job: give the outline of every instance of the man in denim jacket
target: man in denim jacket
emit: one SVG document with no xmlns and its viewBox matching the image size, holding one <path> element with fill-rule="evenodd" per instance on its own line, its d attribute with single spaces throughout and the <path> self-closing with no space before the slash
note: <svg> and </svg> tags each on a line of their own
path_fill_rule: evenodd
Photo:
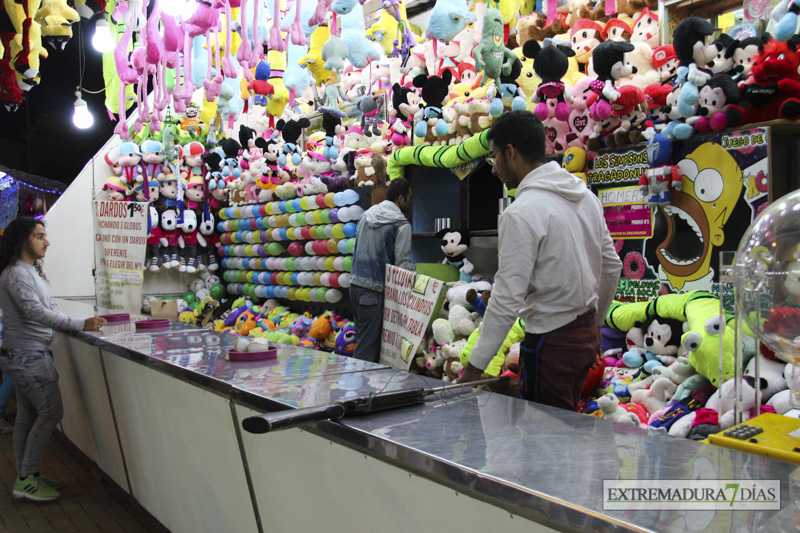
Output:
<svg viewBox="0 0 800 533">
<path fill-rule="evenodd" d="M 366 211 L 358 222 L 356 240 L 350 277 L 350 296 L 353 309 L 357 341 L 357 346 L 353 354 L 354 358 L 375 362 L 379 359 L 383 314 L 384 286 L 386 265 L 390 264 L 409 270 L 414 269 L 411 259 L 411 227 L 404 214 L 411 209 L 413 197 L 413 189 L 407 180 L 400 178 L 391 181 L 388 187 L 385 200 Z"/>
</svg>

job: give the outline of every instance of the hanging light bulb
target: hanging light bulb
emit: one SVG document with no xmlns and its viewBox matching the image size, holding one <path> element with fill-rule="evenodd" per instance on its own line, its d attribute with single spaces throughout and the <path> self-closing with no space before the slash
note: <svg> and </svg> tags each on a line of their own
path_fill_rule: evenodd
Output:
<svg viewBox="0 0 800 533">
<path fill-rule="evenodd" d="M 186 6 L 186 0 L 162 0 L 159 5 L 160 5 L 162 11 L 166 14 L 174 17 L 182 14 Z"/>
<path fill-rule="evenodd" d="M 101 19 L 96 22 L 95 28 L 95 32 L 92 38 L 92 44 L 95 49 L 102 53 L 110 52 L 114 48 L 115 40 L 111 33 L 110 25 L 108 21 L 104 19 Z"/>
<path fill-rule="evenodd" d="M 74 104 L 74 108 L 73 121 L 76 127 L 80 129 L 89 129 L 93 124 L 93 117 L 89 110 L 86 102 L 82 98 L 81 92 L 80 88 L 77 88 L 75 94 L 77 98 Z"/>
</svg>

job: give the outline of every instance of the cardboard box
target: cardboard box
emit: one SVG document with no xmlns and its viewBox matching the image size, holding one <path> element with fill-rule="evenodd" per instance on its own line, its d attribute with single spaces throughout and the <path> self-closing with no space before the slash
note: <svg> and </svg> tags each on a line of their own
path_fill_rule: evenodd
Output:
<svg viewBox="0 0 800 533">
<path fill-rule="evenodd" d="M 174 299 L 170 300 L 160 300 L 151 302 L 151 316 L 154 318 L 163 318 L 171 320 L 176 320 L 179 312 L 177 300 Z"/>
</svg>

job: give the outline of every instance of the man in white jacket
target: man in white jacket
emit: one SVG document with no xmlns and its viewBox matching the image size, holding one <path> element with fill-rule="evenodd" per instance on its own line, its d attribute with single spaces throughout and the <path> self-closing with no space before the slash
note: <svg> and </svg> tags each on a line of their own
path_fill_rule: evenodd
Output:
<svg viewBox="0 0 800 533">
<path fill-rule="evenodd" d="M 485 315 L 480 337 L 472 351 L 469 363 L 459 381 L 466 382 L 476 380 L 497 351 L 516 318 L 521 316 L 526 326 L 526 335 L 521 347 L 520 362 L 521 370 L 520 391 L 522 398 L 570 410 L 576 410 L 583 384 L 594 361 L 599 345 L 599 329 L 614 297 L 622 265 L 606 226 L 600 201 L 581 179 L 569 173 L 554 162 L 546 162 L 544 128 L 539 119 L 529 111 L 514 111 L 498 117 L 488 135 L 491 153 L 488 161 L 493 164 L 493 171 L 509 189 L 516 189 L 516 199 L 502 215 L 499 226 L 498 265 L 493 292 Z"/>
</svg>

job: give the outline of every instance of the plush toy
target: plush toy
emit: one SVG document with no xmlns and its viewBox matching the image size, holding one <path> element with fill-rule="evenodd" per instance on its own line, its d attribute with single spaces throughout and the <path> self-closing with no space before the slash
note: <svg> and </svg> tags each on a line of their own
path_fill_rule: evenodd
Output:
<svg viewBox="0 0 800 533">
<path fill-rule="evenodd" d="M 296 166 L 300 164 L 302 155 L 302 151 L 297 142 L 302 133 L 302 129 L 306 128 L 310 126 L 310 121 L 306 118 L 302 118 L 296 121 L 294 120 L 285 121 L 282 119 L 277 122 L 276 127 L 281 133 L 281 137 L 284 139 L 283 151 L 278 161 L 279 166 L 286 166 L 287 159 L 286 155 L 291 154 L 291 161 Z"/>
<path fill-rule="evenodd" d="M 631 395 L 631 402 L 645 406 L 646 411 L 651 416 L 659 410 L 663 408 L 672 397 L 678 387 L 670 380 L 662 377 L 654 380 L 649 389 L 641 389 L 633 391 Z"/>
<path fill-rule="evenodd" d="M 764 46 L 770 41 L 771 37 L 769 33 L 765 33 L 758 37 L 750 37 L 738 41 L 734 44 L 732 56 L 733 60 L 735 73 L 734 78 L 739 83 L 752 83 L 751 75 L 753 66 L 755 65 L 759 57 L 763 54 Z"/>
<path fill-rule="evenodd" d="M 575 147 L 570 147 L 565 152 L 562 161 L 562 168 L 563 168 L 572 174 L 579 177 L 588 185 L 588 179 L 585 171 L 586 169 L 586 152 L 583 148 Z"/>
<path fill-rule="evenodd" d="M 129 199 L 127 195 L 127 188 L 124 183 L 123 184 L 118 176 L 110 176 L 107 180 L 102 189 L 105 193 L 106 200 L 117 201 L 123 201 Z"/>
<path fill-rule="evenodd" d="M 610 143 L 611 139 L 606 140 L 606 145 L 619 147 L 643 142 L 655 134 L 654 124 L 649 119 L 645 104 L 646 97 L 643 91 L 634 85 L 627 85 L 619 88 L 620 97 L 612 105 L 612 113 L 620 119 L 619 129 L 613 134 L 613 144 Z"/>
<path fill-rule="evenodd" d="M 118 152 L 119 156 L 118 161 L 122 171 L 120 177 L 120 181 L 125 184 L 132 184 L 142 180 L 142 169 L 140 165 L 142 154 L 139 146 L 135 143 L 128 141 L 123 141 L 118 147 Z"/>
<path fill-rule="evenodd" d="M 449 70 L 443 73 L 442 77 L 420 75 L 415 77 L 413 81 L 414 86 L 421 89 L 421 96 L 426 105 L 414 117 L 418 122 L 415 128 L 415 136 L 420 137 L 425 137 L 429 130 L 440 136 L 446 135 L 448 129 L 447 122 L 451 122 L 452 118 L 445 115 L 443 106 L 447 103 L 449 92 L 449 84 L 453 76 Z"/>
<path fill-rule="evenodd" d="M 471 288 L 466 292 L 466 300 L 478 314 L 482 317 L 484 316 L 491 294 L 491 290 L 484 290 L 479 294 L 475 289 Z"/>
<path fill-rule="evenodd" d="M 632 393 L 640 389 L 644 389 L 654 381 L 653 377 L 646 374 L 642 368 L 606 367 L 602 378 L 597 387 L 592 393 L 592 395 L 601 396 L 607 393 L 612 393 L 624 402 L 629 401 Z"/>
<path fill-rule="evenodd" d="M 379 126 L 383 123 L 379 116 L 380 104 L 380 100 L 376 96 L 369 94 L 358 100 L 357 107 L 361 115 L 361 127 L 367 137 L 370 137 L 374 135 L 378 136 L 381 134 Z"/>
<path fill-rule="evenodd" d="M 698 116 L 693 123 L 695 130 L 701 133 L 706 133 L 711 131 L 720 132 L 727 128 L 727 110 L 729 106 L 739 103 L 740 92 L 736 83 L 728 74 L 717 74 L 711 78 L 707 84 L 701 89 L 699 99 Z"/>
<path fill-rule="evenodd" d="M 647 142 L 648 163 L 650 167 L 642 173 L 639 182 L 639 189 L 643 197 L 647 197 L 649 205 L 669 205 L 671 198 L 669 191 L 670 185 L 677 190 L 681 190 L 682 180 L 682 175 L 677 165 L 670 164 L 672 156 L 672 142 L 664 135 L 656 134 Z"/>
<path fill-rule="evenodd" d="M 470 234 L 468 230 L 459 231 L 454 229 L 446 228 L 437 233 L 437 238 L 441 238 L 441 248 L 446 257 L 442 260 L 442 264 L 449 264 L 454 266 L 459 269 L 460 276 L 460 280 L 467 282 L 471 281 L 471 274 L 474 268 L 472 264 L 463 254 L 468 250 L 470 243 Z"/>
<path fill-rule="evenodd" d="M 569 147 L 585 148 L 587 139 L 594 131 L 594 124 L 590 116 L 589 107 L 589 97 L 594 95 L 589 88 L 595 79 L 584 76 L 574 86 L 572 91 L 573 101 L 567 122 L 570 131 L 567 135 L 566 140 Z"/>
<path fill-rule="evenodd" d="M 421 97 L 412 89 L 407 87 L 403 87 L 396 83 L 392 88 L 392 104 L 395 111 L 395 119 L 390 127 L 392 143 L 397 149 L 410 144 L 409 134 L 411 127 L 410 121 L 412 117 L 421 110 Z"/>
<path fill-rule="evenodd" d="M 645 43 L 630 43 L 635 47 L 632 51 L 625 54 L 625 60 L 632 68 L 632 74 L 626 78 L 619 79 L 619 86 L 633 85 L 641 89 L 643 89 L 649 85 L 660 82 L 661 78 L 660 74 L 653 65 L 653 51 L 649 44 Z"/>
<path fill-rule="evenodd" d="M 609 393 L 602 396 L 597 400 L 598 406 L 603 414 L 603 418 L 609 420 L 636 427 L 639 427 L 639 418 L 634 414 L 627 410 L 620 407 L 619 399 L 613 393 Z"/>
<path fill-rule="evenodd" d="M 653 66 L 658 73 L 660 78 L 659 83 L 665 83 L 676 77 L 678 64 L 678 60 L 672 45 L 666 45 L 653 48 L 652 59 Z"/>
<path fill-rule="evenodd" d="M 509 75 L 511 73 L 512 63 L 516 55 L 504 45 L 504 27 L 502 15 L 498 9 L 488 8 L 483 21 L 481 41 L 471 53 L 475 61 L 475 72 L 485 72 L 481 84 L 485 85 L 488 80 L 494 80 L 498 87 L 501 85 L 500 78 L 501 74 Z"/>
<path fill-rule="evenodd" d="M 645 7 L 634 24 L 631 35 L 630 42 L 636 42 L 647 43 L 650 47 L 654 49 L 659 46 L 659 20 L 656 14 L 651 12 L 649 8 Z"/>
<path fill-rule="evenodd" d="M 378 48 L 366 35 L 364 11 L 362 6 L 359 2 L 354 2 L 354 9 L 348 14 L 340 18 L 341 24 L 341 36 L 348 48 L 348 60 L 355 67 L 360 69 L 366 67 L 372 60 L 377 60 L 381 57 Z"/>
<path fill-rule="evenodd" d="M 35 17 L 35 21 L 42 25 L 42 39 L 44 43 L 56 50 L 63 50 L 69 40 L 72 36 L 72 25 L 78 23 L 80 19 L 80 15 L 76 10 L 69 6 L 65 0 L 42 0 L 41 6 L 36 12 Z"/>
<path fill-rule="evenodd" d="M 537 41 L 532 40 L 525 43 L 523 47 L 523 55 L 534 60 L 533 68 L 541 81 L 536 91 L 531 97 L 531 101 L 537 104 L 533 112 L 542 120 L 546 119 L 549 115 L 548 106 L 548 100 L 556 100 L 554 115 L 557 120 L 567 121 L 570 113 L 570 108 L 567 102 L 572 102 L 572 96 L 568 86 L 563 83 L 561 79 L 569 67 L 568 58 L 574 55 L 573 49 L 563 45 L 555 45 L 550 41 L 546 41 L 543 47 Z"/>
<path fill-rule="evenodd" d="M 194 210 L 188 209 L 183 212 L 183 221 L 179 226 L 181 233 L 178 238 L 178 246 L 184 252 L 179 259 L 178 271 L 183 272 L 193 273 L 197 272 L 197 233 L 197 216 Z"/>
<path fill-rule="evenodd" d="M 610 18 L 601 32 L 601 38 L 604 42 L 606 40 L 619 41 L 631 41 L 632 30 L 630 25 L 624 20 L 617 18 Z"/>
<path fill-rule="evenodd" d="M 483 372 L 491 376 L 499 376 L 504 370 L 504 366 L 509 353 L 514 345 L 522 341 L 525 335 L 525 326 L 523 321 L 518 318 L 514 323 L 509 331 L 500 347 Z M 460 354 L 460 363 L 466 367 L 472 350 L 480 335 L 480 328 L 477 328 L 469 337 Z"/>
<path fill-rule="evenodd" d="M 603 30 L 601 26 L 595 21 L 587 19 L 580 19 L 570 29 L 570 45 L 575 54 L 575 58 L 579 64 L 582 73 L 586 73 L 587 66 L 595 51 L 602 41 L 601 35 Z"/>
<path fill-rule="evenodd" d="M 178 252 L 178 246 L 180 235 L 180 230 L 178 227 L 178 213 L 173 209 L 165 209 L 161 214 L 160 221 L 162 233 L 160 240 L 162 254 L 161 259 L 162 267 L 169 269 L 177 268 L 180 264 L 180 260 Z"/>
<path fill-rule="evenodd" d="M 446 295 L 446 301 L 448 305 L 460 304 L 470 310 L 475 310 L 467 299 L 466 295 L 470 290 L 474 290 L 479 294 L 492 289 L 491 283 L 484 281 L 477 281 L 468 283 L 456 282 L 453 287 L 448 288 Z"/>
<path fill-rule="evenodd" d="M 427 39 L 433 40 L 434 49 L 437 45 L 436 41 L 441 41 L 447 43 L 454 39 L 465 27 L 468 22 L 476 20 L 476 15 L 468 10 L 465 0 L 439 0 L 435 4 L 430 12 L 430 16 L 424 32 Z"/>
<path fill-rule="evenodd" d="M 695 112 L 694 104 L 699 100 L 699 88 L 706 84 L 711 76 L 711 72 L 704 67 L 713 61 L 718 51 L 714 44 L 707 44 L 707 38 L 714 32 L 713 28 L 709 22 L 698 17 L 687 17 L 678 24 L 673 33 L 673 46 L 679 62 L 677 73 L 677 81 L 681 88 L 680 97 L 678 101 L 678 109 L 682 116 L 686 118 L 693 116 Z"/>
<path fill-rule="evenodd" d="M 682 349 L 680 342 L 683 331 L 683 327 L 681 322 L 677 320 L 655 316 L 642 326 L 644 333 L 644 346 L 648 353 L 654 354 L 661 363 L 665 365 L 670 365 L 675 362 L 679 353 Z M 646 366 L 645 370 L 650 371 Z"/>
<path fill-rule="evenodd" d="M 717 48 L 717 55 L 708 66 L 713 75 L 724 74 L 735 75 L 734 66 L 733 54 L 738 41 L 723 32 L 712 44 Z"/>
<path fill-rule="evenodd" d="M 596 122 L 606 121 L 612 114 L 611 104 L 621 95 L 615 87 L 616 80 L 630 76 L 634 72 L 632 67 L 625 62 L 625 54 L 634 50 L 632 43 L 613 41 L 605 41 L 596 47 L 594 51 L 593 62 L 594 69 L 597 74 L 597 80 L 592 83 L 590 88 L 597 96 L 597 100 L 590 105 L 590 116 Z M 595 134 L 600 133 L 599 126 L 595 124 Z"/>
<path fill-rule="evenodd" d="M 760 60 L 752 69 L 753 82 L 744 85 L 741 90 L 745 100 L 749 105 L 732 105 L 728 108 L 727 117 L 729 126 L 736 126 L 747 123 L 761 122 L 781 118 L 793 119 L 800 116 L 800 77 L 798 73 L 800 61 L 794 40 L 787 42 L 773 41 L 766 44 Z"/>
</svg>

